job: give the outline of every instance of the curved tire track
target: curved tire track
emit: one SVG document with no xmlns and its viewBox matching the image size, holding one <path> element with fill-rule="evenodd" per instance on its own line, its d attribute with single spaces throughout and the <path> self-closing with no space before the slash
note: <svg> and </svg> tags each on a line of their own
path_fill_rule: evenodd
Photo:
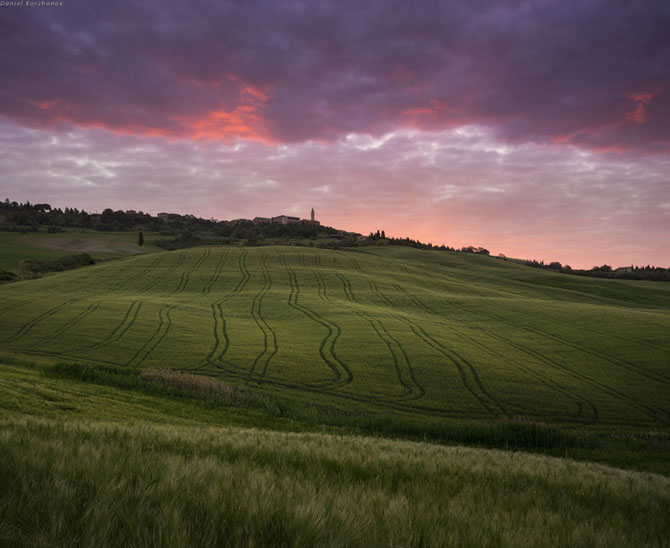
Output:
<svg viewBox="0 0 670 548">
<path fill-rule="evenodd" d="M 598 389 L 612 397 L 635 407 L 650 417 L 653 423 L 659 421 L 659 414 L 667 416 L 669 414 L 666 411 L 641 403 L 634 398 L 594 379 L 588 376 L 578 372 L 535 350 L 505 338 L 505 337 L 488 332 L 488 335 L 517 349 L 539 360 L 555 369 L 559 369 L 564 373 L 586 384 Z M 402 287 L 396 286 L 402 291 L 419 307 L 430 314 L 441 317 L 431 310 L 416 297 L 408 293 Z M 473 311 L 460 306 L 461 309 L 474 313 L 478 313 L 486 317 L 500 321 L 504 321 L 504 319 L 490 314 Z M 526 328 L 524 326 L 514 325 L 520 329 L 524 329 L 537 335 L 542 335 L 542 332 Z"/>
<path fill-rule="evenodd" d="M 161 263 L 164 257 L 162 256 L 157 258 L 152 262 L 143 270 L 139 273 L 135 275 L 131 274 L 127 279 L 125 279 L 110 287 L 109 290 L 115 290 L 127 285 L 128 282 L 132 280 L 137 280 L 145 275 L 146 273 L 151 271 Z"/>
<path fill-rule="evenodd" d="M 183 273 L 177 288 L 172 294 L 178 294 L 184 291 L 189 282 L 190 274 L 199 269 L 205 261 L 209 256 L 211 252 L 211 248 L 206 248 L 203 254 L 193 266 L 189 269 Z"/>
<path fill-rule="evenodd" d="M 267 258 L 267 254 L 264 253 L 261 258 L 260 263 L 264 284 L 260 291 L 256 294 L 252 303 L 251 313 L 254 320 L 263 335 L 264 345 L 263 351 L 255 358 L 248 374 L 248 382 L 252 381 L 256 369 L 259 363 L 262 363 L 262 370 L 257 381 L 261 385 L 266 374 L 269 363 L 276 354 L 278 350 L 277 341 L 275 332 L 262 315 L 262 300 L 266 293 L 270 290 L 272 283 L 269 272 L 266 265 Z"/>
<path fill-rule="evenodd" d="M 167 278 L 184 262 L 186 254 L 183 250 L 179 255 L 176 263 L 172 266 L 167 267 L 165 271 L 161 274 L 152 280 L 146 285 L 137 292 L 140 293 L 145 293 Z"/>
<path fill-rule="evenodd" d="M 63 326 L 55 331 L 49 336 L 35 343 L 28 348 L 33 349 L 39 344 L 44 344 L 50 342 L 63 333 L 74 326 L 85 318 L 89 315 L 97 310 L 99 306 L 99 303 L 90 304 L 86 309 L 69 321 Z"/>
<path fill-rule="evenodd" d="M 245 287 L 250 279 L 250 275 L 246 266 L 246 258 L 248 254 L 248 250 L 243 250 L 238 257 L 238 266 L 241 274 L 241 278 L 234 289 L 224 296 L 210 304 L 214 323 L 213 327 L 214 343 L 209 353 L 206 357 L 203 364 L 208 364 L 221 369 L 223 365 L 223 359 L 229 347 L 230 342 L 227 334 L 225 318 L 223 312 L 223 304 L 241 292 Z"/>
<path fill-rule="evenodd" d="M 37 325 L 55 314 L 64 308 L 82 299 L 72 299 L 50 309 L 39 316 L 31 320 L 22 326 L 11 336 L 0 342 L 5 343 L 10 343 L 18 340 L 26 335 Z"/>
<path fill-rule="evenodd" d="M 125 364 L 127 367 L 139 367 L 146 359 L 158 346 L 165 338 L 171 329 L 172 323 L 170 315 L 170 311 L 174 309 L 177 305 L 173 304 L 159 308 L 159 325 L 151 336 L 144 344 Z"/>
<path fill-rule="evenodd" d="M 341 329 L 336 323 L 326 319 L 311 309 L 298 303 L 300 291 L 296 275 L 293 271 L 286 263 L 284 255 L 280 254 L 279 261 L 284 267 L 289 277 L 291 291 L 288 301 L 289 306 L 300 312 L 326 329 L 327 332 L 320 345 L 319 349 L 319 353 L 322 360 L 331 371 L 334 377 L 331 382 L 337 385 L 345 385 L 353 382 L 353 374 L 346 364 L 339 359 L 335 351 L 335 345 L 341 333 Z M 341 369 L 346 377 L 343 381 Z"/>
<path fill-rule="evenodd" d="M 143 303 L 142 301 L 136 300 L 131 303 L 123 318 L 110 334 L 102 340 L 87 346 L 75 349 L 75 352 L 97 349 L 107 346 L 119 340 L 135 322 Z"/>
<path fill-rule="evenodd" d="M 371 326 L 377 336 L 386 346 L 392 358 L 398 382 L 403 386 L 406 392 L 404 397 L 410 399 L 419 399 L 425 395 L 425 390 L 417 381 L 410 361 L 405 350 L 399 342 L 391 336 L 381 320 L 372 317 L 359 310 L 353 310 L 357 315 L 367 321 Z M 339 273 L 335 273 L 342 283 L 344 292 L 346 297 L 351 303 L 360 304 L 354 293 L 349 278 Z M 411 382 L 405 382 L 402 364 L 404 364 L 409 373 L 407 374 Z"/>
<path fill-rule="evenodd" d="M 226 262 L 228 255 L 228 251 L 223 251 L 219 260 L 210 279 L 205 283 L 201 292 L 202 296 L 209 294 L 213 286 L 218 280 L 222 272 Z"/>
<path fill-rule="evenodd" d="M 490 413 L 496 416 L 504 415 L 510 416 L 505 406 L 486 389 L 479 376 L 475 367 L 467 360 L 452 350 L 447 349 L 444 345 L 428 334 L 419 326 L 407 319 L 397 314 L 392 314 L 398 319 L 406 323 L 413 333 L 427 345 L 445 357 L 455 366 L 462 384 L 469 393 Z M 384 296 L 379 291 L 375 283 L 369 280 L 371 289 L 383 299 L 389 306 L 393 306 L 391 302 Z M 473 380 L 469 380 L 466 371 L 468 371 Z"/>
</svg>

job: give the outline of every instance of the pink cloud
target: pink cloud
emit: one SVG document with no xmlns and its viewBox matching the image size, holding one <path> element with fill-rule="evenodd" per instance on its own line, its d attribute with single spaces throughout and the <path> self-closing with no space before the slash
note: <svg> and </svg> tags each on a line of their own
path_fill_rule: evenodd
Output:
<svg viewBox="0 0 670 548">
<path fill-rule="evenodd" d="M 625 95 L 635 102 L 635 110 L 626 113 L 625 120 L 634 122 L 640 124 L 645 124 L 648 120 L 648 107 L 649 103 L 654 96 L 650 93 L 638 93 L 632 94 L 630 93 Z"/>
<path fill-rule="evenodd" d="M 670 183 L 665 175 L 670 171 L 670 161 L 664 156 L 639 158 L 629 152 L 594 154 L 571 147 L 527 144 L 511 146 L 495 139 L 489 130 L 477 127 L 436 132 L 400 131 L 376 139 L 359 134 L 334 142 L 272 145 L 242 139 L 223 144 L 212 139 L 194 142 L 115 135 L 96 129 L 49 133 L 1 124 L 0 144 L 6 152 L 0 160 L 0 194 L 15 200 L 45 201 L 57 205 L 99 210 L 106 207 L 157 212 L 164 210 L 222 219 L 287 214 L 307 216 L 313 206 L 322 223 L 366 234 L 382 228 L 390 235 L 455 246 L 478 245 L 509 256 L 559 261 L 577 267 L 650 263 L 670 267 L 670 250 L 666 236 L 670 229 Z"/>
</svg>

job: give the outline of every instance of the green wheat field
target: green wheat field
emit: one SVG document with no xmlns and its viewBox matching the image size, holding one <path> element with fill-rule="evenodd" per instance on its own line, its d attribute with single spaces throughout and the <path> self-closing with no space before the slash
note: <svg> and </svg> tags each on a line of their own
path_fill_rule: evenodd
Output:
<svg viewBox="0 0 670 548">
<path fill-rule="evenodd" d="M 662 546 L 670 543 L 670 450 L 670 286 L 660 283 L 580 278 L 528 268 L 515 262 L 468 254 L 380 246 L 341 251 L 292 246 L 268 247 L 203 247 L 131 257 L 0 287 L 0 542 L 14 546 L 439 546 Z M 137 390 L 139 372 L 165 369 L 213 379 L 246 396 L 246 404 L 180 395 L 175 388 Z M 514 448 L 514 443 L 485 442 L 488 437 L 511 431 L 535 437 L 522 449 L 553 448 L 552 456 L 449 445 L 449 441 Z M 561 458 L 564 437 L 601 440 L 568 455 L 622 466 L 629 471 Z M 77 370 L 94 372 L 78 377 Z"/>
</svg>

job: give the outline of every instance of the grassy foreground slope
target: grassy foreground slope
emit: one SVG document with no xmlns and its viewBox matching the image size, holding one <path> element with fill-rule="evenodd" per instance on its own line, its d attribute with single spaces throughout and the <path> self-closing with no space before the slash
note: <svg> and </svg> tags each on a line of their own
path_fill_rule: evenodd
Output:
<svg viewBox="0 0 670 548">
<path fill-rule="evenodd" d="M 548 273 L 491 258 L 464 254 L 417 251 L 409 248 L 368 248 L 357 253 L 292 247 L 222 248 L 207 247 L 135 257 L 30 281 L 0 286 L 0 346 L 11 353 L 134 367 L 163 367 L 222 377 L 230 381 L 308 401 L 326 402 L 352 413 L 372 411 L 384 414 L 443 419 L 495 420 L 509 418 L 568 424 L 667 431 L 670 421 L 670 291 L 660 284 L 585 279 Z"/>
<path fill-rule="evenodd" d="M 7 546 L 153 547 L 184 546 L 572 546 L 665 546 L 670 535 L 667 509 L 670 504 L 670 478 L 527 454 L 325 434 L 276 432 L 230 428 L 208 428 L 80 422 L 57 422 L 11 415 L 0 420 L 0 543 Z"/>
<path fill-rule="evenodd" d="M 164 397 L 50 377 L 39 365 L 3 361 L 0 371 L 0 546 L 98 547 L 277 546 L 470 546 L 592 547 L 666 546 L 670 533 L 667 509 L 670 504 L 670 478 L 653 474 L 625 471 L 539 455 L 381 439 L 340 433 L 280 432 L 302 426 L 276 417 L 269 425 L 278 431 L 221 426 L 250 420 L 251 414 L 227 407 L 209 408 L 187 399 Z"/>
</svg>

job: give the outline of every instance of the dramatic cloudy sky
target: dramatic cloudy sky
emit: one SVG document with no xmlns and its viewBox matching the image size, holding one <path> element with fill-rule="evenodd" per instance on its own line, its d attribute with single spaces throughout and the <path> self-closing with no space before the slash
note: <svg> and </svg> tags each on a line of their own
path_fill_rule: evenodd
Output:
<svg viewBox="0 0 670 548">
<path fill-rule="evenodd" d="M 480 245 L 511 256 L 560 261 L 578 267 L 651 263 L 670 267 L 670 3 L 665 0 L 545 0 L 397 1 L 391 0 L 283 1 L 279 0 L 197 1 L 62 0 L 62 7 L 41 5 L 0 6 L 0 197 L 96 210 L 105 208 L 179 212 L 223 219 L 291 214 L 307 217 L 312 206 L 324 224 L 366 233 L 375 229 L 445 245 Z"/>
</svg>

